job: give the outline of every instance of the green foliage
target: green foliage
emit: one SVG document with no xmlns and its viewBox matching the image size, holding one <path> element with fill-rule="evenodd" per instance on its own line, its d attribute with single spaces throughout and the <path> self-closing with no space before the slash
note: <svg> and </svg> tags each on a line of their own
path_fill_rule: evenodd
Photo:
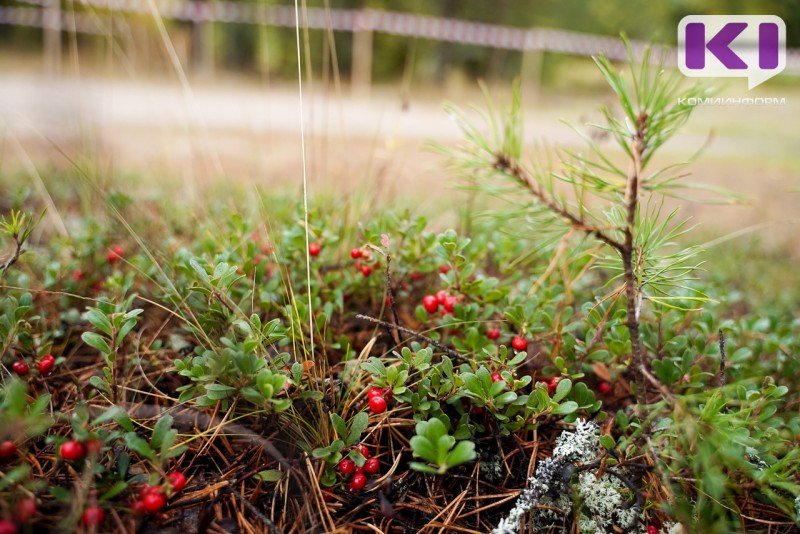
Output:
<svg viewBox="0 0 800 534">
<path fill-rule="evenodd" d="M 448 424 L 437 418 L 433 418 L 427 421 L 422 421 L 416 424 L 415 434 L 410 441 L 414 457 L 423 459 L 428 463 L 413 462 L 409 464 L 411 468 L 424 473 L 444 475 L 450 468 L 472 461 L 476 458 L 475 445 L 470 441 L 461 441 L 457 443 L 455 437 L 448 434 Z"/>
</svg>

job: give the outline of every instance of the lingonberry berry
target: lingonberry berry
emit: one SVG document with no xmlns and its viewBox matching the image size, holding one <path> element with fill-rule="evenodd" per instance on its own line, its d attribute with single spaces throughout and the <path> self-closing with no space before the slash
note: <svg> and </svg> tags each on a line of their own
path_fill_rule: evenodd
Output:
<svg viewBox="0 0 800 534">
<path fill-rule="evenodd" d="M 491 340 L 495 340 L 499 338 L 500 336 L 500 331 L 497 327 L 487 331 L 486 333 L 486 337 Z"/>
<path fill-rule="evenodd" d="M 142 498 L 143 506 L 146 511 L 150 513 L 156 513 L 160 511 L 164 506 L 166 502 L 166 496 L 160 491 L 152 491 L 147 494 Z"/>
<path fill-rule="evenodd" d="M 8 459 L 16 455 L 17 451 L 17 447 L 14 441 L 7 440 L 0 443 L 0 460 Z"/>
<path fill-rule="evenodd" d="M 374 474 L 378 472 L 380 468 L 380 464 L 378 458 L 368 458 L 364 465 L 364 472 L 370 474 Z"/>
<path fill-rule="evenodd" d="M 35 499 L 24 499 L 17 504 L 16 510 L 14 516 L 18 523 L 26 523 L 35 515 L 37 510 Z"/>
<path fill-rule="evenodd" d="M 359 490 L 363 489 L 366 485 L 367 480 L 366 476 L 362 473 L 357 473 L 353 478 L 351 482 L 351 486 L 353 490 Z"/>
<path fill-rule="evenodd" d="M 350 475 L 356 472 L 356 463 L 349 459 L 343 459 L 339 464 L 339 470 L 342 475 Z"/>
<path fill-rule="evenodd" d="M 308 246 L 308 251 L 311 256 L 318 256 L 321 250 L 321 245 L 318 243 L 310 243 Z"/>
<path fill-rule="evenodd" d="M 76 440 L 71 440 L 62 444 L 60 448 L 60 454 L 63 459 L 73 461 L 83 458 L 85 454 L 85 446 Z"/>
<path fill-rule="evenodd" d="M 96 506 L 91 506 L 85 510 L 82 517 L 82 521 L 84 525 L 89 526 L 97 526 L 101 524 L 104 518 L 104 513 L 102 509 Z"/>
<path fill-rule="evenodd" d="M 444 304 L 446 300 L 449 295 L 447 291 L 445 290 L 439 290 L 435 295 L 436 299 L 439 304 Z"/>
<path fill-rule="evenodd" d="M 350 252 L 351 258 L 356 259 L 360 258 L 362 256 L 362 252 L 361 250 L 357 248 L 353 248 Z"/>
<path fill-rule="evenodd" d="M 453 312 L 454 310 L 454 306 L 457 301 L 457 298 L 452 296 L 447 296 L 443 305 L 445 310 L 449 312 Z"/>
<path fill-rule="evenodd" d="M 12 364 L 12 368 L 13 372 L 20 376 L 26 376 L 29 372 L 29 366 L 25 362 L 17 361 Z"/>
<path fill-rule="evenodd" d="M 186 476 L 182 472 L 175 471 L 168 474 L 167 479 L 174 492 L 179 492 L 186 486 L 187 480 Z"/>
<path fill-rule="evenodd" d="M 376 387 L 371 387 L 368 391 L 367 396 L 368 394 L 368 398 L 377 397 L 383 397 L 384 395 L 384 390 L 380 388 Z"/>
<path fill-rule="evenodd" d="M 382 397 L 373 397 L 369 399 L 369 407 L 371 412 L 375 414 L 379 414 L 384 412 L 386 410 L 387 406 L 386 400 Z"/>
<path fill-rule="evenodd" d="M 612 385 L 610 383 L 606 382 L 602 382 L 598 385 L 598 389 L 600 393 L 604 395 L 608 395 L 612 393 L 613 389 Z"/>
<path fill-rule="evenodd" d="M 106 258 L 109 263 L 114 263 L 122 258 L 124 254 L 124 250 L 121 246 L 117 245 L 113 245 L 110 250 L 107 254 Z"/>
<path fill-rule="evenodd" d="M 520 351 L 525 351 L 527 348 L 527 340 L 523 337 L 517 336 L 512 339 L 512 346 L 515 350 Z"/>
<path fill-rule="evenodd" d="M 423 306 L 428 313 L 432 313 L 436 311 L 439 307 L 439 303 L 436 297 L 432 295 L 425 295 L 422 300 Z"/>
<path fill-rule="evenodd" d="M 366 445 L 361 444 L 357 448 L 357 449 L 365 459 L 370 457 L 369 450 Z"/>
<path fill-rule="evenodd" d="M 497 382 L 502 381 L 504 380 L 501 374 L 497 372 L 496 372 L 492 374 L 491 377 L 492 382 Z"/>
<path fill-rule="evenodd" d="M 442 264 L 439 269 L 441 273 L 446 274 L 450 271 L 450 266 L 446 264 Z"/>
<path fill-rule="evenodd" d="M 364 277 L 368 277 L 372 273 L 372 269 L 370 266 L 366 265 L 362 266 L 360 270 L 362 274 Z"/>
<path fill-rule="evenodd" d="M 38 363 L 37 368 L 39 372 L 42 376 L 48 376 L 52 371 L 55 365 L 55 358 L 51 355 L 48 354 L 42 358 L 42 360 Z"/>
</svg>

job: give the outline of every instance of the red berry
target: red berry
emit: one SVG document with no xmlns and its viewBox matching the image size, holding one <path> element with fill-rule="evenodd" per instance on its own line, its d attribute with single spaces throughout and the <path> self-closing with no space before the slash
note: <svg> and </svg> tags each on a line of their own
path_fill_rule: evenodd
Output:
<svg viewBox="0 0 800 534">
<path fill-rule="evenodd" d="M 106 258 L 109 263 L 114 263 L 123 257 L 124 253 L 124 249 L 118 245 L 113 245 L 110 250 L 107 254 Z"/>
<path fill-rule="evenodd" d="M 186 476 L 180 472 L 176 471 L 171 473 L 167 477 L 168 481 L 174 492 L 180 492 L 186 486 L 187 480 Z"/>
<path fill-rule="evenodd" d="M 357 473 L 353 478 L 350 485 L 353 490 L 359 490 L 363 489 L 366 485 L 367 480 L 366 476 L 362 473 Z"/>
<path fill-rule="evenodd" d="M 342 475 L 350 475 L 356 472 L 356 463 L 349 459 L 342 459 L 339 464 L 339 470 Z"/>
<path fill-rule="evenodd" d="M 527 340 L 523 337 L 517 336 L 512 339 L 512 346 L 515 350 L 520 351 L 525 351 L 527 348 Z"/>
<path fill-rule="evenodd" d="M 358 446 L 357 450 L 359 451 L 364 458 L 369 458 L 370 456 L 369 450 L 366 446 L 366 445 L 361 444 L 363 445 Z"/>
<path fill-rule="evenodd" d="M 380 388 L 376 387 L 373 387 L 368 390 L 368 395 L 367 393 L 368 398 L 377 397 L 382 397 L 384 394 L 384 390 Z"/>
<path fill-rule="evenodd" d="M 381 265 L 379 261 L 377 261 L 371 266 L 375 269 L 379 269 Z"/>
<path fill-rule="evenodd" d="M 494 328 L 486 332 L 486 337 L 491 340 L 495 340 L 499 338 L 500 336 L 500 331 L 498 328 Z"/>
<path fill-rule="evenodd" d="M 97 526 L 101 524 L 104 518 L 104 513 L 102 509 L 95 506 L 91 506 L 85 510 L 82 517 L 82 521 L 84 525 L 89 526 Z"/>
<path fill-rule="evenodd" d="M 350 252 L 351 258 L 356 259 L 360 258 L 362 256 L 362 252 L 361 250 L 357 248 L 353 248 Z"/>
<path fill-rule="evenodd" d="M 334 499 L 334 495 L 332 491 L 327 489 L 322 489 L 324 490 L 321 490 L 323 502 L 329 502 L 333 500 Z"/>
<path fill-rule="evenodd" d="M 446 264 L 444 264 L 440 266 L 439 271 L 444 274 L 447 274 L 450 270 L 450 266 Z"/>
<path fill-rule="evenodd" d="M 19 502 L 16 509 L 14 516 L 18 523 L 26 523 L 35 515 L 37 510 L 36 503 L 34 499 L 26 499 Z"/>
<path fill-rule="evenodd" d="M 15 524 L 8 520 L 0 520 L 0 534 L 17 534 L 18 530 Z"/>
<path fill-rule="evenodd" d="M 373 414 L 378 414 L 382 413 L 386 410 L 387 406 L 386 400 L 382 397 L 373 397 L 369 399 L 369 407 Z"/>
<path fill-rule="evenodd" d="M 492 382 L 497 382 L 502 381 L 504 380 L 501 374 L 497 372 L 496 372 L 492 374 L 491 377 Z"/>
<path fill-rule="evenodd" d="M 72 461 L 81 459 L 85 454 L 85 447 L 78 441 L 73 440 L 65 442 L 61 445 L 60 450 L 61 457 L 66 460 L 70 460 Z"/>
<path fill-rule="evenodd" d="M 160 511 L 164 506 L 166 502 L 166 498 L 161 491 L 151 491 L 145 495 L 142 499 L 143 506 L 146 511 L 150 513 L 156 513 Z"/>
<path fill-rule="evenodd" d="M 443 305 L 444 305 L 444 309 L 449 312 L 453 312 L 454 310 L 454 306 L 457 301 L 457 297 L 447 296 Z"/>
<path fill-rule="evenodd" d="M 360 271 L 364 277 L 368 277 L 372 272 L 372 268 L 370 266 L 366 265 L 366 266 L 361 267 Z"/>
<path fill-rule="evenodd" d="M 438 303 L 440 304 L 444 304 L 449 294 L 446 290 L 440 290 L 436 293 L 435 297 Z"/>
<path fill-rule="evenodd" d="M 310 243 L 308 246 L 308 251 L 311 256 L 318 256 L 321 250 L 321 245 L 318 243 Z"/>
<path fill-rule="evenodd" d="M 648 525 L 647 528 L 647 534 L 658 534 L 658 528 L 653 525 Z"/>
<path fill-rule="evenodd" d="M 380 468 L 380 464 L 378 458 L 368 458 L 364 465 L 364 472 L 370 474 L 374 474 L 378 472 Z"/>
<path fill-rule="evenodd" d="M 55 358 L 51 355 L 47 355 L 42 358 L 42 360 L 38 363 L 37 368 L 39 372 L 42 376 L 48 376 L 52 371 L 55 365 Z"/>
<path fill-rule="evenodd" d="M 12 369 L 17 375 L 22 376 L 26 376 L 29 372 L 29 366 L 25 363 L 21 361 L 17 361 L 12 364 Z"/>
<path fill-rule="evenodd" d="M 610 383 L 606 382 L 602 382 L 598 385 L 598 389 L 601 394 L 608 395 L 612 393 L 613 389 L 612 385 Z"/>
<path fill-rule="evenodd" d="M 422 302 L 423 306 L 428 313 L 432 313 L 436 311 L 439 307 L 439 303 L 436 297 L 432 295 L 424 295 Z"/>
<path fill-rule="evenodd" d="M 552 395 L 556 390 L 557 386 L 561 379 L 561 377 L 552 377 L 548 384 L 548 393 Z"/>
<path fill-rule="evenodd" d="M 418 271 L 414 271 L 410 274 L 410 278 L 415 281 L 421 280 L 424 276 L 423 274 Z"/>
<path fill-rule="evenodd" d="M 100 440 L 94 438 L 87 440 L 84 444 L 87 453 L 91 455 L 97 455 L 102 452 L 103 444 Z"/>
<path fill-rule="evenodd" d="M 84 275 L 83 271 L 80 269 L 75 269 L 71 275 L 72 280 L 76 282 L 80 281 L 83 279 Z"/>
<path fill-rule="evenodd" d="M 137 515 L 143 515 L 147 512 L 144 506 L 144 502 L 141 500 L 137 500 L 130 503 L 130 507 L 132 512 Z"/>
<path fill-rule="evenodd" d="M 14 441 L 7 440 L 0 443 L 0 460 L 5 460 L 10 458 L 16 455 L 17 451 L 17 447 Z"/>
</svg>

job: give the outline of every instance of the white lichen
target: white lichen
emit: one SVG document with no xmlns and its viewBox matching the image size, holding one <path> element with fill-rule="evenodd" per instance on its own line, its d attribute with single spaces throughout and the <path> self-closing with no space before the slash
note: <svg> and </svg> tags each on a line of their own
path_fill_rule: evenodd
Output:
<svg viewBox="0 0 800 534">
<path fill-rule="evenodd" d="M 540 504 L 560 510 L 566 514 L 571 514 L 574 504 L 569 483 L 573 469 L 596 462 L 600 456 L 599 429 L 595 422 L 578 420 L 574 431 L 565 431 L 557 438 L 552 457 L 539 463 L 534 477 L 529 478 L 529 487 L 525 489 L 512 510 L 490 534 L 516 534 L 523 516 Z M 576 493 L 582 506 L 579 518 L 581 532 L 607 532 L 615 525 L 626 529 L 630 533 L 645 532 L 640 521 L 642 510 L 635 506 L 625 507 L 631 497 L 629 489 L 617 478 L 606 473 L 598 478 L 593 470 L 579 472 Z M 540 530 L 552 525 L 561 519 L 560 515 L 550 510 L 535 510 L 532 517 L 534 530 Z"/>
</svg>

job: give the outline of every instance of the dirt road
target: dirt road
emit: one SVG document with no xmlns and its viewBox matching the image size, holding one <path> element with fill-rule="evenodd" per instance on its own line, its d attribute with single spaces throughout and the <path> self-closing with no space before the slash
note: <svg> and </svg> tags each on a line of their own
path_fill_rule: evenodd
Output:
<svg viewBox="0 0 800 534">
<path fill-rule="evenodd" d="M 141 183 L 173 181 L 192 195 L 205 184 L 226 180 L 282 187 L 288 185 L 299 186 L 301 178 L 300 98 L 294 85 L 262 86 L 240 81 L 193 83 L 189 89 L 177 82 L 70 77 L 52 78 L 36 74 L 4 72 L 0 74 L 0 123 L 3 127 L 3 167 L 6 171 L 20 165 L 20 151 L 12 149 L 16 140 L 37 167 L 68 165 L 65 154 L 74 160 L 88 161 L 102 172 L 141 174 Z M 453 183 L 441 165 L 441 157 L 424 148 L 427 141 L 455 144 L 461 137 L 457 126 L 442 109 L 442 95 L 429 90 L 423 98 L 412 94 L 405 106 L 398 89 L 377 89 L 370 98 L 355 99 L 311 84 L 304 91 L 304 123 L 309 180 L 313 190 L 339 192 L 370 186 L 387 200 L 405 192 L 424 191 L 424 210 Z M 799 130 L 787 121 L 800 115 L 800 93 L 793 92 L 784 106 L 759 108 L 743 106 L 711 107 L 697 110 L 685 133 L 666 146 L 664 162 L 688 159 L 714 131 L 710 146 L 691 168 L 696 180 L 741 191 L 751 197 L 750 206 L 731 208 L 687 206 L 689 212 L 701 219 L 731 230 L 766 221 L 794 219 L 789 233 L 783 223 L 767 235 L 795 234 L 800 194 L 791 192 L 800 188 Z M 551 94 L 526 111 L 526 137 L 530 143 L 563 144 L 581 143 L 577 134 L 560 119 L 576 125 L 601 119 L 594 108 L 611 100 L 604 94 L 594 101 Z M 455 97 L 461 103 L 480 102 L 476 92 Z"/>
</svg>

